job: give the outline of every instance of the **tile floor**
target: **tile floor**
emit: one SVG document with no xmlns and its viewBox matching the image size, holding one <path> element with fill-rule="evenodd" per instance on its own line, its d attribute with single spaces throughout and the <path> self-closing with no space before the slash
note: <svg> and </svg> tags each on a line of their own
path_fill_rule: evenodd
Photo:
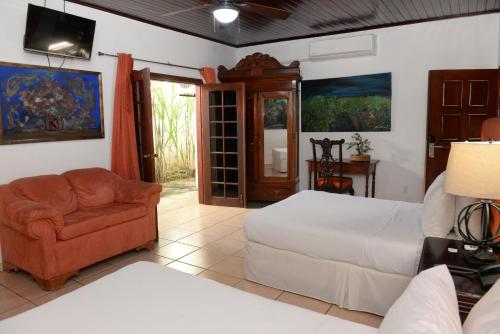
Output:
<svg viewBox="0 0 500 334">
<path fill-rule="evenodd" d="M 131 251 L 81 270 L 79 275 L 69 280 L 62 289 L 52 292 L 42 291 L 25 272 L 7 273 L 0 270 L 0 321 L 40 305 L 81 287 L 136 261 L 150 261 L 194 275 L 198 275 L 268 298 L 295 305 L 318 312 L 333 315 L 375 327 L 379 326 L 382 318 L 371 314 L 346 310 L 325 302 L 276 289 L 245 280 L 243 272 L 243 261 L 244 235 L 242 229 L 245 216 L 249 209 L 209 206 L 197 204 L 197 192 L 189 192 L 181 194 L 164 197 L 158 208 L 160 239 L 154 251 Z"/>
</svg>

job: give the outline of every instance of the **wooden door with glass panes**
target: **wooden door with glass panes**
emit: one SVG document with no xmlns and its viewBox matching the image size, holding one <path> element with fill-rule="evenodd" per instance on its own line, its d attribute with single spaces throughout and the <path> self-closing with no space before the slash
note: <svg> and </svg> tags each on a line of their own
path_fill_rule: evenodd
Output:
<svg viewBox="0 0 500 334">
<path fill-rule="evenodd" d="M 201 86 L 202 120 L 203 159 L 204 195 L 205 204 L 244 207 L 246 203 L 246 190 L 245 153 L 244 84 L 240 83 L 233 83 L 229 84 L 213 84 Z"/>
</svg>

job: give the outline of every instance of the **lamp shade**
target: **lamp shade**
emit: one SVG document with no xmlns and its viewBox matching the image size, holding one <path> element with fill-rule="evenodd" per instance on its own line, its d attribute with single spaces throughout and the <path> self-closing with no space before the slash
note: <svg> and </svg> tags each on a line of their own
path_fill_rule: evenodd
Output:
<svg viewBox="0 0 500 334">
<path fill-rule="evenodd" d="M 444 190 L 448 193 L 456 195 L 471 197 L 482 199 L 500 199 L 500 141 L 495 142 L 453 142 L 451 145 L 451 150 L 449 155 L 444 186 Z"/>
</svg>

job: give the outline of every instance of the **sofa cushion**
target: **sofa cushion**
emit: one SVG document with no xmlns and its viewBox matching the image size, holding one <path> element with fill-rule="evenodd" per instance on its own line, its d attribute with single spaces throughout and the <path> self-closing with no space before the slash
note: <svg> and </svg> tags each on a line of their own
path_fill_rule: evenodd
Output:
<svg viewBox="0 0 500 334">
<path fill-rule="evenodd" d="M 78 202 L 76 194 L 70 184 L 65 177 L 57 175 L 45 175 L 41 176 L 29 177 L 16 180 L 10 183 L 9 186 L 12 191 L 16 196 L 42 204 L 49 206 L 57 210 L 63 215 L 66 215 L 78 209 Z"/>
<path fill-rule="evenodd" d="M 130 204 L 114 203 L 108 206 L 90 209 L 79 210 L 65 216 L 64 219 L 64 226 L 61 231 L 57 233 L 57 238 L 60 240 L 68 240 L 79 236 L 97 231 L 132 220 L 143 217 L 147 214 L 147 209 L 144 205 L 138 204 Z"/>
<path fill-rule="evenodd" d="M 73 187 L 78 197 L 78 204 L 80 209 L 92 208 L 106 205 L 114 202 L 115 184 L 117 176 L 108 170 L 101 168 L 88 168 L 69 171 L 63 174 L 66 177 Z"/>
</svg>

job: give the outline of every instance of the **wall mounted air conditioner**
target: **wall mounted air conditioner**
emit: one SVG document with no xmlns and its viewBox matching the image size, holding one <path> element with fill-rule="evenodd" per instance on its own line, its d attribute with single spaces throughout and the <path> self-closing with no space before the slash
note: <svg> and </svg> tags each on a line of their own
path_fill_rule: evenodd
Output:
<svg viewBox="0 0 500 334">
<path fill-rule="evenodd" d="M 377 36 L 374 34 L 369 34 L 365 35 L 361 35 L 348 37 L 336 38 L 325 40 L 309 42 L 309 56 L 310 60 L 319 60 L 358 57 L 365 56 L 373 56 L 377 54 Z"/>
</svg>

